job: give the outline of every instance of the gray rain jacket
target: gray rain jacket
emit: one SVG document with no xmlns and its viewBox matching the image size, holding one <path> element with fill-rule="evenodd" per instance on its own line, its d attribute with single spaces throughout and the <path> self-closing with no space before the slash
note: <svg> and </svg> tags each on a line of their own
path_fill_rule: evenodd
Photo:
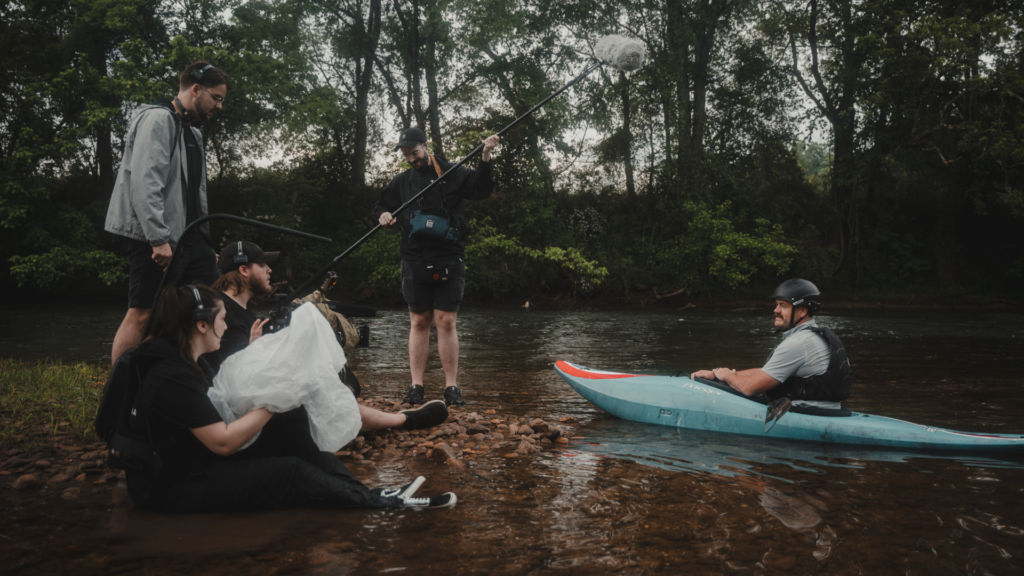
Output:
<svg viewBox="0 0 1024 576">
<path fill-rule="evenodd" d="M 196 128 L 181 125 L 178 116 L 167 107 L 159 104 L 143 104 L 134 112 L 127 131 L 125 148 L 105 220 L 105 231 L 158 246 L 167 243 L 176 246 L 186 225 L 187 172 L 184 133 L 182 128 L 193 130 L 203 162 L 199 194 L 200 199 L 199 216 L 208 215 L 206 189 L 206 166 L 201 132 Z M 202 226 L 204 235 L 209 236 L 208 222 Z"/>
</svg>

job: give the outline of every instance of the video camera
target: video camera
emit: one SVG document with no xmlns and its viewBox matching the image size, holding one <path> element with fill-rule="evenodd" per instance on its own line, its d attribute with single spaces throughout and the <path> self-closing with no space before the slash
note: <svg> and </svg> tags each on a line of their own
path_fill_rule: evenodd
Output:
<svg viewBox="0 0 1024 576">
<path fill-rule="evenodd" d="M 298 306 L 288 301 L 287 295 L 277 294 L 275 298 L 275 306 L 269 315 L 269 321 L 263 328 L 264 333 L 276 333 L 290 325 L 292 312 Z M 369 325 L 363 325 L 356 328 L 359 338 L 358 347 L 369 347 L 370 333 Z M 366 307 L 355 306 L 358 310 L 360 316 L 374 316 L 376 311 Z M 331 310 L 340 312 L 346 309 L 344 305 L 338 306 L 333 301 L 327 304 Z M 340 344 L 344 347 L 345 339 L 343 332 L 335 332 Z"/>
</svg>

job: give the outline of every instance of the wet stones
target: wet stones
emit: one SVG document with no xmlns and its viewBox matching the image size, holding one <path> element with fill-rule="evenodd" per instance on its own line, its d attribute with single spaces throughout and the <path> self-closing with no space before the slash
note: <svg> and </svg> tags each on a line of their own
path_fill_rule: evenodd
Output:
<svg viewBox="0 0 1024 576">
<path fill-rule="evenodd" d="M 21 476 L 14 482 L 13 487 L 16 490 L 21 490 L 34 487 L 40 485 L 41 483 L 40 479 L 35 474 L 26 474 Z"/>
</svg>

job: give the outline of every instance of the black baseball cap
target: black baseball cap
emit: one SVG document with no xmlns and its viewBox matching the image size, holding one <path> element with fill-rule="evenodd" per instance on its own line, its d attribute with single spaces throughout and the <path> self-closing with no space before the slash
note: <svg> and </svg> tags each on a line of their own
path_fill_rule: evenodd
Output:
<svg viewBox="0 0 1024 576">
<path fill-rule="evenodd" d="M 397 151 L 403 147 L 411 148 L 427 142 L 426 134 L 419 128 L 412 127 L 402 131 L 399 141 L 394 150 Z"/>
<path fill-rule="evenodd" d="M 279 257 L 280 252 L 265 252 L 253 242 L 243 241 L 235 241 L 227 244 L 220 252 L 218 266 L 221 272 L 225 273 L 236 269 L 243 265 L 257 263 L 269 263 L 274 261 Z"/>
</svg>

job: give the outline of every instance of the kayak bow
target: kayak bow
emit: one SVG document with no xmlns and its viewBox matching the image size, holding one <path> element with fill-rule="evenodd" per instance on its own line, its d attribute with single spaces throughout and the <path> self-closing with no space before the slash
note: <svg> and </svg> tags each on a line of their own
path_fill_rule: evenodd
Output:
<svg viewBox="0 0 1024 576">
<path fill-rule="evenodd" d="M 582 396 L 600 408 L 622 419 L 682 428 L 765 437 L 765 405 L 711 385 L 692 380 L 687 376 L 653 376 L 593 370 L 564 361 L 558 361 L 554 367 L 567 383 Z M 1006 452 L 1024 452 L 1024 435 L 970 433 L 926 426 L 891 418 L 854 412 L 846 416 L 821 416 L 797 413 L 795 407 L 771 429 L 770 437 L 841 444 L 919 449 Z"/>
</svg>

